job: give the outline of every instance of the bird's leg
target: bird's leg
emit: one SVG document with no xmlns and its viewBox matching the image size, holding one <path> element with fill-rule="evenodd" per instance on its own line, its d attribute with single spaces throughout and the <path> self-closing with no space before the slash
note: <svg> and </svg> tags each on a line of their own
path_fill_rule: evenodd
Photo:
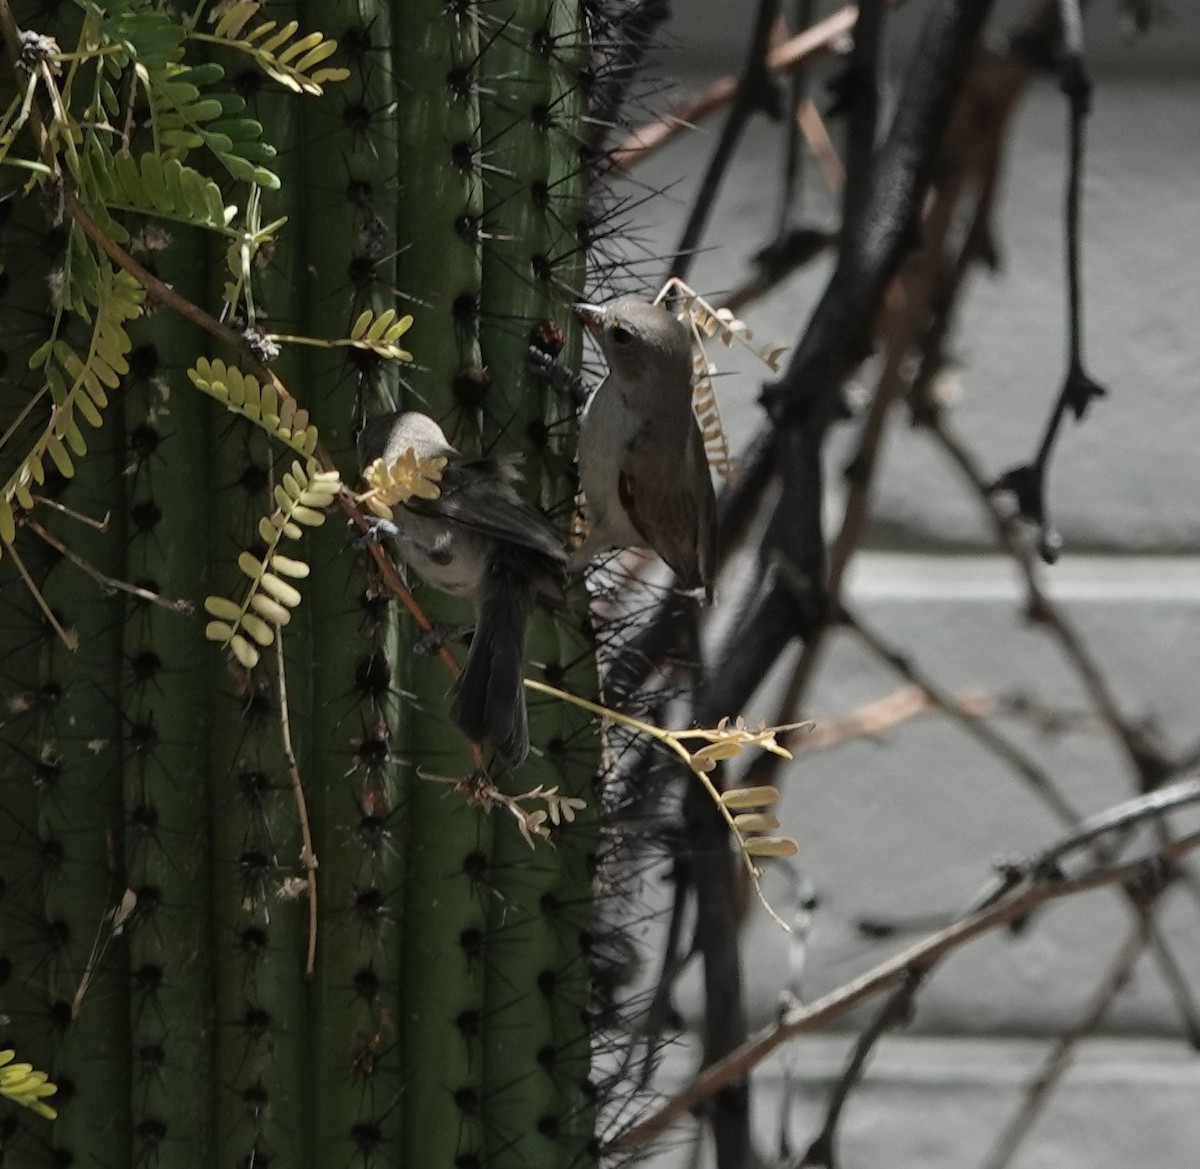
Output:
<svg viewBox="0 0 1200 1169">
<path fill-rule="evenodd" d="M 385 538 L 401 539 L 401 533 L 397 526 L 392 520 L 372 515 L 364 515 L 364 520 L 367 526 L 365 531 L 353 532 L 351 539 L 353 546 L 360 549 L 368 547 L 373 544 L 381 543 Z"/>
<path fill-rule="evenodd" d="M 558 392 L 568 394 L 577 407 L 585 405 L 592 392 L 588 387 L 582 375 L 574 372 L 535 345 L 530 345 L 528 352 L 528 364 L 530 372 L 548 383 Z"/>
<path fill-rule="evenodd" d="M 474 634 L 474 624 L 460 625 L 444 622 L 434 622 L 429 629 L 423 631 L 413 639 L 412 650 L 417 655 L 430 656 L 437 654 L 448 641 L 467 640 L 469 635 Z"/>
<path fill-rule="evenodd" d="M 411 534 L 389 519 L 372 515 L 364 515 L 367 530 L 354 535 L 352 542 L 356 548 L 363 548 L 390 539 L 439 565 L 449 564 L 454 556 L 453 538 L 447 533 L 442 534 L 431 544 L 426 544 L 414 538 Z"/>
</svg>

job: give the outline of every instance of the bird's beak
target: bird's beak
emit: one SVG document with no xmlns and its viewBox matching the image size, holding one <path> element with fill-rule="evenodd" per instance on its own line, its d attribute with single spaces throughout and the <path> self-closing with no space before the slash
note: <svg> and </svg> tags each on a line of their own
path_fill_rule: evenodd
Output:
<svg viewBox="0 0 1200 1169">
<path fill-rule="evenodd" d="M 597 329 L 602 325 L 604 318 L 604 307 L 583 303 L 572 304 L 572 310 L 588 328 Z"/>
</svg>

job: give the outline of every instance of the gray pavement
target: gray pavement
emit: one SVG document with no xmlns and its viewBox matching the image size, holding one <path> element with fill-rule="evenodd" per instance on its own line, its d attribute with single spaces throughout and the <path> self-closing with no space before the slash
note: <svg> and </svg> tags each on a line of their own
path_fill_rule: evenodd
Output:
<svg viewBox="0 0 1200 1169">
<path fill-rule="evenodd" d="M 889 1169 L 975 1169 L 984 1165 L 993 1142 L 1019 1110 L 1027 1083 L 1040 1070 L 1052 1047 L 1048 1042 L 1028 1039 L 987 1039 L 969 1043 L 937 1038 L 892 1037 L 884 1041 L 844 1115 L 839 1163 L 847 1168 L 885 1166 Z M 1014 1162 L 1014 1169 L 1058 1169 L 1078 1165 L 1098 1169 L 1194 1169 L 1200 1147 L 1200 1061 L 1180 1043 L 1161 1040 L 1107 1038 L 1082 1046 L 1070 1075 L 1051 1097 Z M 792 1149 L 799 1154 L 820 1125 L 827 1094 L 845 1062 L 849 1042 L 837 1037 L 809 1035 L 763 1067 L 756 1080 L 754 1132 L 761 1150 L 777 1150 L 783 1125 Z M 656 1169 L 712 1169 L 711 1154 L 705 1148 L 697 1155 L 694 1124 L 686 1121 L 663 1140 L 653 1159 Z M 785 1115 L 781 1090 L 785 1060 L 789 1061 L 793 1088 Z M 681 1086 L 685 1064 L 682 1050 L 667 1083 Z"/>
</svg>

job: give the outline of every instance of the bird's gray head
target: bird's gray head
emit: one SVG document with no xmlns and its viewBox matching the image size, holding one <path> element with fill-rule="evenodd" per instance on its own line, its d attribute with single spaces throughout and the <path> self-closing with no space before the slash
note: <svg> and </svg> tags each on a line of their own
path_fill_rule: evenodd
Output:
<svg viewBox="0 0 1200 1169">
<path fill-rule="evenodd" d="M 594 333 L 613 374 L 624 384 L 673 389 L 681 385 L 690 387 L 692 371 L 691 339 L 687 328 L 663 306 L 650 304 L 634 296 L 623 296 L 600 306 L 584 304 L 574 305 L 574 311 Z"/>
<path fill-rule="evenodd" d="M 428 458 L 443 454 L 451 447 L 439 425 L 427 415 L 414 411 L 400 413 L 389 413 L 376 416 L 368 421 L 358 439 L 359 462 L 364 467 L 376 458 L 385 457 L 391 462 L 399 459 L 410 447 L 419 458 Z"/>
<path fill-rule="evenodd" d="M 439 424 L 426 414 L 415 411 L 401 413 L 395 424 L 395 433 L 397 441 L 404 443 L 406 447 L 411 447 L 420 455 L 451 446 Z"/>
</svg>

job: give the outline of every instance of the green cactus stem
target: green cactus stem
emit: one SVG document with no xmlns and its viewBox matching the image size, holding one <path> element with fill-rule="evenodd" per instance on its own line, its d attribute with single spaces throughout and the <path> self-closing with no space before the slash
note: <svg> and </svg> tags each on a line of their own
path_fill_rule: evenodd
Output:
<svg viewBox="0 0 1200 1169">
<path fill-rule="evenodd" d="M 284 1163 L 301 1163 L 304 1148 L 306 1048 L 303 1024 L 307 906 L 302 891 L 301 842 L 288 760 L 280 742 L 281 713 L 274 651 L 268 651 L 254 672 L 231 665 L 222 674 L 213 697 L 211 778 L 213 959 L 215 968 L 216 1138 L 218 1164 L 253 1164 L 256 1157 L 270 1156 Z M 232 562 L 254 539 L 255 525 L 267 502 L 271 455 L 266 437 L 246 426 L 221 420 L 227 431 L 215 457 L 215 474 L 222 503 L 220 524 L 215 534 L 216 592 L 229 596 L 241 583 Z"/>
<path fill-rule="evenodd" d="M 45 775 L 37 829 L 44 854 L 54 857 L 45 885 L 45 918 L 53 939 L 43 967 L 47 989 L 46 1020 L 56 1039 L 56 1054 L 47 1072 L 59 1086 L 58 1118 L 54 1125 L 53 1144 L 76 1158 L 91 1154 L 103 1163 L 124 1164 L 130 1153 L 127 964 L 123 946 L 113 946 L 114 913 L 124 890 L 122 767 L 124 729 L 119 705 L 124 597 L 105 591 L 65 557 L 47 575 L 42 595 L 78 647 L 73 650 L 52 634 L 42 648 L 41 690 L 57 697 L 44 708 L 38 756 Z M 87 457 L 58 495 L 59 503 L 95 520 L 109 516 L 107 532 L 60 514 L 46 526 L 95 571 L 113 579 L 122 576 L 125 524 L 122 428 L 116 418 L 97 435 Z"/>
<path fill-rule="evenodd" d="M 152 1161 L 164 1168 L 212 1160 L 213 1035 L 208 801 L 209 687 L 217 668 L 197 620 L 140 598 L 126 597 L 123 656 L 125 883 L 134 901 L 125 927 L 130 969 L 131 1121 L 134 1165 Z M 212 487 L 206 439 L 211 411 L 200 395 L 186 392 L 184 371 L 200 341 L 195 328 L 162 312 L 136 329 L 123 405 L 126 440 L 124 512 L 135 519 L 127 545 L 126 570 L 132 582 L 170 602 L 194 596 L 208 576 L 208 533 Z M 198 295 L 204 286 L 195 269 L 172 257 L 158 274 L 186 294 Z"/>
<path fill-rule="evenodd" d="M 5 1046 L 20 1050 L 22 1058 L 45 1070 L 54 1056 L 54 1033 L 47 1015 L 46 970 L 53 935 L 45 915 L 44 891 L 56 865 L 53 850 L 43 849 L 38 828 L 42 789 L 57 773 L 53 760 L 41 760 L 40 729 L 60 694 L 57 684 L 41 685 L 41 656 L 53 633 L 11 555 L 0 557 L 0 673 L 4 688 L 4 716 L 0 721 L 0 890 L 0 1010 L 8 1021 L 0 1027 Z M 11 442 L 18 447 L 33 439 L 33 419 L 21 427 L 18 419 L 41 381 L 27 367 L 29 356 L 48 336 L 50 317 L 33 309 L 43 298 L 48 273 L 62 249 L 63 233 L 48 239 L 40 210 L 10 197 L 0 203 L 0 257 L 5 278 L 0 284 L 0 315 L 9 324 L 0 340 L 8 386 L 0 399 L 0 424 L 5 432 L 18 425 Z M 38 1165 L 51 1133 L 47 1123 L 22 1109 L 3 1118 L 2 1140 L 13 1165 Z M 32 539 L 22 546 L 22 564 L 38 585 L 44 582 L 50 547 Z"/>
<path fill-rule="evenodd" d="M 408 949 L 402 912 L 407 841 L 399 768 L 393 756 L 399 724 L 400 617 L 352 547 L 344 524 L 334 518 L 310 538 L 311 682 L 315 705 L 310 727 L 311 752 L 305 778 L 318 863 L 317 959 L 309 997 L 312 1089 L 311 1148 L 316 1164 L 378 1166 L 394 1164 L 402 1134 L 401 971 Z M 371 0 L 307 5 L 306 23 L 335 31 L 351 77 L 305 109 L 303 238 L 305 331 L 314 336 L 345 336 L 361 311 L 404 310 L 395 297 L 395 221 L 400 162 L 390 104 L 398 83 L 393 71 L 392 44 L 403 34 L 390 9 Z M 394 407 L 402 374 L 397 365 L 358 351 L 315 350 L 295 384 L 349 486 L 358 480 L 353 428 L 365 415 Z"/>
<path fill-rule="evenodd" d="M 420 772 L 453 779 L 467 775 L 472 765 L 463 737 L 447 718 L 449 677 L 441 661 L 406 650 L 402 658 L 399 685 L 415 698 L 405 702 L 395 746 L 404 778 L 408 853 L 403 908 L 406 948 L 402 985 L 403 1162 L 439 1169 L 482 1163 L 484 1114 L 481 1035 L 487 1025 L 483 994 L 488 899 L 487 872 L 494 818 L 466 805 L 458 792 Z M 407 7 L 394 58 L 398 79 L 396 122 L 401 170 L 397 213 L 398 287 L 411 301 L 416 368 L 406 374 L 410 387 L 405 404 L 439 417 L 452 441 L 466 450 L 478 449 L 479 413 L 490 380 L 478 350 L 483 159 L 478 94 L 481 33 L 474 4 L 422 0 Z M 457 624 L 470 618 L 464 606 L 424 589 L 417 594 L 430 619 Z"/>
<path fill-rule="evenodd" d="M 562 329 L 569 354 L 578 352 L 580 337 L 567 305 L 582 294 L 582 268 L 576 234 L 583 178 L 578 155 L 580 53 L 586 56 L 586 34 L 579 4 L 512 1 L 488 7 L 501 30 L 490 39 L 482 61 L 489 98 L 483 105 L 485 141 L 506 163 L 486 172 L 482 350 L 495 382 L 485 418 L 484 441 L 522 452 L 530 491 L 544 507 L 565 520 L 573 510 L 572 408 L 528 374 L 529 344 L 554 321 Z M 540 785 L 589 802 L 588 817 L 555 835 L 557 852 L 527 856 L 528 846 L 508 823 L 498 828 L 492 862 L 493 902 L 486 1007 L 491 1025 L 485 1046 L 485 1094 L 497 1122 L 489 1131 L 488 1165 L 503 1169 L 531 1164 L 570 1166 L 587 1157 L 584 1118 L 590 1116 L 584 1093 L 588 1062 L 586 954 L 583 949 L 590 880 L 586 858 L 592 835 L 594 755 L 578 750 L 587 718 L 568 706 L 542 700 L 531 702 L 531 734 L 544 753 L 505 781 L 512 794 Z M 540 613 L 531 626 L 530 659 L 548 681 L 594 691 L 584 592 L 578 587 L 562 618 Z"/>
</svg>

